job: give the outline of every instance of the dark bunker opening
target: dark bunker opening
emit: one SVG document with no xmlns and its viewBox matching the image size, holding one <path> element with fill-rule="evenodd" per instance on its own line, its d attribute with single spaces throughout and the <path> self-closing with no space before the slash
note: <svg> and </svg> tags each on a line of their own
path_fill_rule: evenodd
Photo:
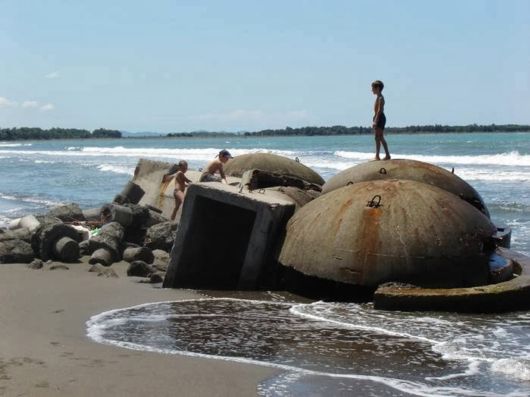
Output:
<svg viewBox="0 0 530 397">
<path fill-rule="evenodd" d="M 236 289 L 246 254 L 256 217 L 257 212 L 203 197 L 197 195 L 192 216 L 193 221 L 185 238 L 180 265 L 181 270 L 179 273 L 177 282 L 179 286 L 191 288 Z"/>
</svg>

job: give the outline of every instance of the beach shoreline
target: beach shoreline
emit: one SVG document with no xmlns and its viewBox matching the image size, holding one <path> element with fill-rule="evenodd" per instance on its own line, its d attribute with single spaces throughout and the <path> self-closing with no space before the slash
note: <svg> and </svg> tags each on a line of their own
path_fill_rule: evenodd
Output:
<svg viewBox="0 0 530 397">
<path fill-rule="evenodd" d="M 68 270 L 61 268 L 50 270 L 50 264 L 39 270 L 31 270 L 24 264 L 0 264 L 0 335 L 0 396 L 92 396 L 96 395 L 133 396 L 149 395 L 240 396 L 256 395 L 259 383 L 280 372 L 276 369 L 224 361 L 130 350 L 94 342 L 86 335 L 86 322 L 91 316 L 110 310 L 150 302 L 202 298 L 199 293 L 189 290 L 161 289 L 149 284 L 137 283 L 139 279 L 126 277 L 127 262 L 114 263 L 112 267 L 119 277 L 98 277 L 97 273 L 89 272 L 88 257 L 83 257 L 80 263 L 67 264 Z"/>
</svg>

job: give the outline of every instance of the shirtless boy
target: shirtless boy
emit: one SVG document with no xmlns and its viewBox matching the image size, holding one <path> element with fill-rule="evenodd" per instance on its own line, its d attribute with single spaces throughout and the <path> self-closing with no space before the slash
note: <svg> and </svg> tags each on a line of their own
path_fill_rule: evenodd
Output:
<svg viewBox="0 0 530 397">
<path fill-rule="evenodd" d="M 223 166 L 228 160 L 232 158 L 231 154 L 226 149 L 222 149 L 218 154 L 215 159 L 208 163 L 205 170 L 202 174 L 200 178 L 200 182 L 221 182 L 226 184 L 227 182 L 223 167 Z"/>
<path fill-rule="evenodd" d="M 384 137 L 384 130 L 386 122 L 386 117 L 384 113 L 385 100 L 382 93 L 384 86 L 383 82 L 379 80 L 375 80 L 371 85 L 373 94 L 377 96 L 374 105 L 374 114 L 372 127 L 374 128 L 376 147 L 376 152 L 375 159 L 380 161 L 380 148 L 382 143 L 385 152 L 385 160 L 389 160 L 391 157 L 389 152 L 387 143 Z"/>
<path fill-rule="evenodd" d="M 171 220 L 174 220 L 177 212 L 181 204 L 183 203 L 185 194 L 185 190 L 187 186 L 191 181 L 185 175 L 188 168 L 187 161 L 181 160 L 178 164 L 178 171 L 174 174 L 175 180 L 175 188 L 173 194 L 175 201 L 175 207 L 173 211 L 171 216 Z"/>
</svg>

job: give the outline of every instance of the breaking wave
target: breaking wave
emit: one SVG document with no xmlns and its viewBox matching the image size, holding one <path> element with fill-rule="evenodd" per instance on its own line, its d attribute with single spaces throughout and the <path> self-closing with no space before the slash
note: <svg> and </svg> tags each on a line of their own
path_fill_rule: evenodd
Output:
<svg viewBox="0 0 530 397">
<path fill-rule="evenodd" d="M 97 166 L 97 168 L 101 171 L 106 172 L 110 172 L 118 174 L 123 174 L 130 175 L 132 176 L 134 172 L 134 167 L 131 167 L 119 165 L 106 164 L 102 164 Z"/>
<path fill-rule="evenodd" d="M 415 160 L 437 164 L 462 165 L 488 165 L 497 166 L 501 165 L 508 166 L 530 166 L 530 155 L 521 154 L 517 151 L 511 151 L 511 152 L 487 155 L 434 155 L 412 154 L 395 154 L 393 157 L 398 158 Z M 338 157 L 346 158 L 360 161 L 364 161 L 373 159 L 373 153 L 342 151 L 336 151 L 334 154 Z"/>
</svg>

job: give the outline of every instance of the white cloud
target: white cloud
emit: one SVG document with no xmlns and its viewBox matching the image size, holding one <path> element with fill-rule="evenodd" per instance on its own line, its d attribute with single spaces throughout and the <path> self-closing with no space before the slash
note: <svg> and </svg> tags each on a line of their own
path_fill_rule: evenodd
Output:
<svg viewBox="0 0 530 397">
<path fill-rule="evenodd" d="M 40 110 L 45 111 L 50 111 L 56 108 L 55 107 L 53 104 L 49 103 L 47 104 L 46 104 L 40 107 Z"/>
<path fill-rule="evenodd" d="M 4 97 L 0 97 L 0 108 L 15 107 L 19 104 L 15 101 L 9 100 L 9 99 Z"/>
<path fill-rule="evenodd" d="M 46 75 L 45 74 L 45 78 L 50 79 L 56 79 L 60 77 L 60 75 L 58 71 L 55 71 L 51 72 Z"/>
<path fill-rule="evenodd" d="M 36 101 L 31 100 L 27 100 L 27 101 L 22 102 L 22 108 L 37 108 L 39 105 L 40 104 Z"/>
</svg>

